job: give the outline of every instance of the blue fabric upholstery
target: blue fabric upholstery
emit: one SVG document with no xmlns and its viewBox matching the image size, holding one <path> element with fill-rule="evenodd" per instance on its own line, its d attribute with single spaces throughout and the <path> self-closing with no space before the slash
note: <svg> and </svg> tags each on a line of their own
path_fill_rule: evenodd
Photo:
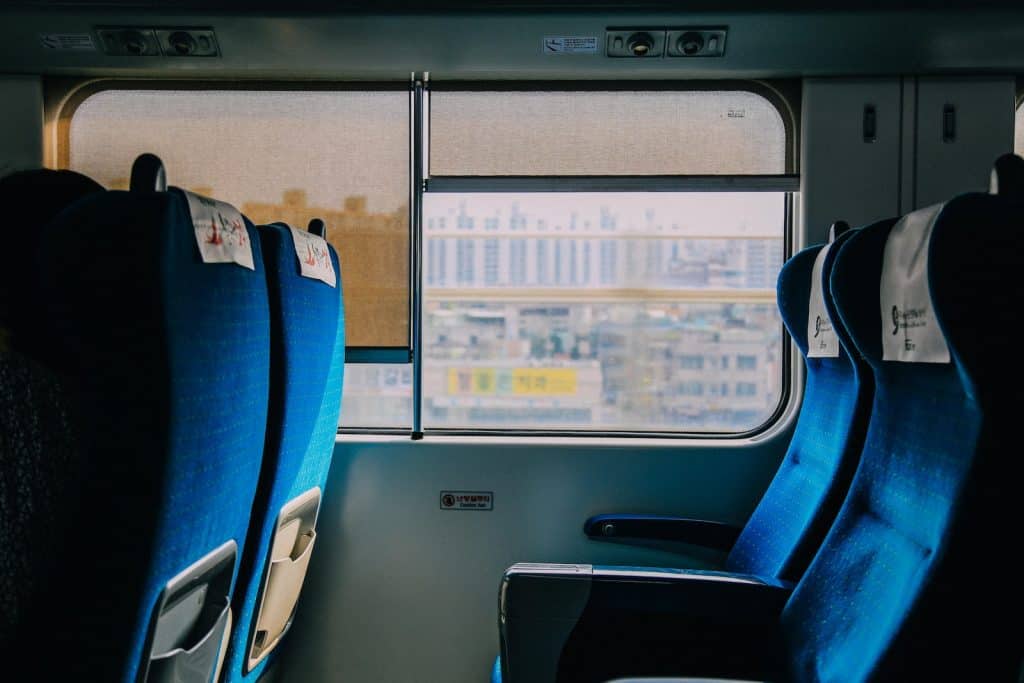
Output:
<svg viewBox="0 0 1024 683">
<path fill-rule="evenodd" d="M 224 681 L 256 680 L 280 651 L 278 647 L 247 673 L 247 657 L 276 521 L 282 506 L 300 494 L 314 487 L 324 488 L 332 456 L 339 415 L 343 376 L 345 335 L 340 266 L 336 252 L 329 248 L 338 282 L 337 288 L 301 275 L 290 229 L 282 224 L 258 227 L 266 263 L 271 315 L 271 384 L 266 446 L 257 499 L 254 506 L 247 547 L 235 596 L 237 618 L 225 666 Z"/>
<path fill-rule="evenodd" d="M 937 216 L 928 250 L 932 306 L 951 351 L 951 363 L 904 363 L 881 360 L 882 324 L 878 297 L 864 294 L 878 292 L 885 244 L 895 221 L 885 221 L 863 229 L 841 248 L 830 281 L 838 313 L 857 347 L 870 364 L 877 384 L 865 449 L 848 498 L 821 549 L 784 610 L 783 620 L 791 650 L 793 679 L 804 681 L 918 680 L 1013 680 L 1021 661 L 1019 637 L 996 618 L 997 613 L 1018 614 L 1023 605 L 1021 583 L 1015 575 L 1003 577 L 985 561 L 1014 531 L 1006 522 L 1020 516 L 1010 490 L 1021 482 L 1021 467 L 1011 431 L 1019 402 L 1005 399 L 1019 393 L 1022 380 L 1016 339 L 1004 330 L 1018 318 L 1024 290 L 1015 260 L 1021 252 L 1024 203 L 985 195 L 966 195 L 949 202 Z"/>
<path fill-rule="evenodd" d="M 838 357 L 809 357 L 807 336 L 812 273 L 822 245 L 809 247 L 786 262 L 778 279 L 778 301 L 782 318 L 805 360 L 807 371 L 803 404 L 792 441 L 776 475 L 726 559 L 726 571 L 798 581 L 817 551 L 842 503 L 860 455 L 867 426 L 873 382 L 870 372 L 855 352 L 832 304 L 827 281 L 840 248 L 853 233 L 839 235 L 825 257 L 821 269 L 824 301 L 840 345 Z M 562 652 L 563 673 L 568 681 L 579 675 L 583 681 L 595 672 L 604 673 L 603 665 L 617 656 L 613 653 L 607 660 L 602 659 L 585 675 L 566 662 L 579 655 L 579 662 L 597 662 L 590 649 L 610 629 L 598 619 L 594 624 L 576 628 Z M 495 669 L 500 678 L 500 657 Z"/>
<path fill-rule="evenodd" d="M 187 201 L 177 189 L 163 193 L 106 192 L 85 198 L 66 210 L 47 227 L 39 254 L 35 290 L 48 307 L 45 327 L 47 359 L 67 376 L 81 433 L 85 474 L 78 483 L 79 508 L 63 551 L 67 559 L 27 634 L 54 655 L 40 659 L 24 658 L 26 680 L 135 681 L 155 604 L 167 581 L 229 539 L 243 548 L 264 445 L 269 377 L 269 322 L 262 254 L 252 226 L 246 225 L 253 250 L 255 272 L 234 264 L 201 263 Z"/>
<path fill-rule="evenodd" d="M 8 230 L 4 232 L 0 260 L 0 549 L 0 654 L 6 662 L 8 651 L 27 616 L 33 612 L 38 595 L 47 589 L 62 561 L 53 546 L 38 539 L 63 539 L 74 510 L 74 483 L 82 473 L 77 434 L 63 380 L 32 356 L 35 320 L 46 308 L 28 295 L 35 248 L 43 226 L 65 207 L 90 194 L 103 191 L 102 187 L 87 177 L 68 171 L 37 170 L 14 173 L 0 180 L 0 205 L 5 207 Z"/>
<path fill-rule="evenodd" d="M 825 285 L 825 303 L 840 343 L 839 358 L 808 357 L 807 323 L 812 271 L 815 261 L 822 248 L 820 244 L 801 251 L 784 264 L 778 280 L 778 302 L 783 321 L 804 358 L 807 371 L 802 408 L 791 443 L 777 473 L 728 556 L 725 567 L 729 571 L 793 580 L 799 579 L 823 540 L 845 496 L 863 444 L 871 398 L 871 379 L 863 364 L 849 351 L 850 341 L 838 320 Z M 822 276 L 826 283 L 840 247 L 852 233 L 848 232 L 837 238 L 823 260 Z"/>
</svg>

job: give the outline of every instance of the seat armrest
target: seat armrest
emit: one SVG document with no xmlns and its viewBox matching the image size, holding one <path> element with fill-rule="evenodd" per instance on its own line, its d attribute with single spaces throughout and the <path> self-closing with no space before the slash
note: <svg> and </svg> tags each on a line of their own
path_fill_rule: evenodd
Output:
<svg viewBox="0 0 1024 683">
<path fill-rule="evenodd" d="M 499 623 L 501 634 L 503 683 L 553 683 L 557 681 L 602 682 L 623 675 L 720 675 L 734 677 L 761 677 L 776 670 L 763 661 L 779 650 L 778 618 L 793 588 L 790 583 L 753 576 L 711 571 L 581 565 L 517 564 L 507 570 L 501 586 Z"/>
<path fill-rule="evenodd" d="M 730 524 L 706 520 L 660 515 L 616 514 L 602 514 L 588 518 L 584 525 L 584 532 L 590 539 L 610 541 L 625 539 L 640 539 L 682 542 L 728 552 L 732 548 L 741 532 L 741 528 Z"/>
</svg>

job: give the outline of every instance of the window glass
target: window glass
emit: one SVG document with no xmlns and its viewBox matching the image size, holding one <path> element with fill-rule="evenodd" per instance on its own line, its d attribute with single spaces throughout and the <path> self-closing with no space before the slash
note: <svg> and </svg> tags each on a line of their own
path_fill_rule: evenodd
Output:
<svg viewBox="0 0 1024 683">
<path fill-rule="evenodd" d="M 784 257 L 785 194 L 784 193 L 666 193 L 426 194 L 424 208 L 424 427 L 429 428 L 495 428 L 687 431 L 741 431 L 756 428 L 770 417 L 782 397 L 782 328 L 775 302 L 775 282 Z"/>
<path fill-rule="evenodd" d="M 786 129 L 778 110 L 765 97 L 745 91 L 647 91 L 551 91 L 433 92 L 430 101 L 430 171 L 431 175 L 478 176 L 527 175 L 664 175 L 785 174 Z"/>
<path fill-rule="evenodd" d="M 232 90 L 108 89 L 89 96 L 73 111 L 68 127 L 65 164 L 114 189 L 126 189 L 132 161 L 143 152 L 155 153 L 164 161 L 171 184 L 232 203 L 257 224 L 282 221 L 303 229 L 314 216 L 326 220 L 329 241 L 339 250 L 349 346 L 408 347 L 409 339 L 409 95 L 401 91 L 250 91 Z"/>
<path fill-rule="evenodd" d="M 412 366 L 408 364 L 347 364 L 345 371 L 339 428 L 369 428 L 410 429 L 412 425 L 413 402 L 412 397 Z"/>
</svg>

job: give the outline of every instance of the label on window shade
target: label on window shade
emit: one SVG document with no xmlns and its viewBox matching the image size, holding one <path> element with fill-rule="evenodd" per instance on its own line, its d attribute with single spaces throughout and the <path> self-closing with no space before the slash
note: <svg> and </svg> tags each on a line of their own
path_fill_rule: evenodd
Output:
<svg viewBox="0 0 1024 683">
<path fill-rule="evenodd" d="M 808 329 L 807 333 L 808 347 L 808 357 L 822 358 L 839 356 L 839 341 L 836 335 L 825 305 L 825 295 L 822 277 L 823 264 L 832 245 L 828 244 L 821 249 L 816 258 L 812 269 L 809 305 L 808 310 Z"/>
<path fill-rule="evenodd" d="M 230 204 L 184 191 L 189 205 L 195 236 L 201 257 L 204 263 L 234 263 L 255 271 L 252 248 L 245 222 L 240 212 Z"/>
<path fill-rule="evenodd" d="M 317 235 L 290 227 L 292 233 L 295 250 L 300 267 L 300 272 L 303 277 L 319 280 L 332 287 L 336 287 L 337 281 L 327 242 Z"/>
<path fill-rule="evenodd" d="M 598 54 L 598 40 L 596 36 L 549 36 L 543 38 L 542 50 L 546 54 L 554 55 L 575 54 Z"/>
<path fill-rule="evenodd" d="M 951 360 L 948 347 L 934 314 L 928 279 L 928 255 L 930 239 L 935 221 L 943 205 L 939 204 L 910 213 L 895 224 L 890 233 L 884 250 L 880 288 L 883 360 L 903 362 L 947 363 Z"/>
</svg>

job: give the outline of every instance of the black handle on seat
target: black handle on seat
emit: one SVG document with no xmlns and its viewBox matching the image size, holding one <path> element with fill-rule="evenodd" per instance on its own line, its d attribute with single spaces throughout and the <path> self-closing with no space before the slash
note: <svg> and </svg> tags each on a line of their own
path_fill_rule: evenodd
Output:
<svg viewBox="0 0 1024 683">
<path fill-rule="evenodd" d="M 725 551 L 730 550 L 741 532 L 740 528 L 724 523 L 705 520 L 658 515 L 616 514 L 604 514 L 591 517 L 584 523 L 584 533 L 593 540 L 643 539 L 682 542 Z"/>
<path fill-rule="evenodd" d="M 994 163 L 990 177 L 990 194 L 997 195 L 1024 198 L 1024 159 L 1015 154 L 1009 153 L 1000 156 Z"/>
<path fill-rule="evenodd" d="M 133 192 L 164 192 L 167 188 L 167 181 L 166 172 L 162 161 L 155 154 L 145 153 L 136 158 L 132 166 L 129 189 Z"/>
<path fill-rule="evenodd" d="M 833 242 L 841 235 L 849 230 L 850 228 L 849 224 L 845 221 L 840 220 L 835 222 L 830 226 L 828 242 Z"/>
<path fill-rule="evenodd" d="M 313 218 L 308 225 L 308 232 L 325 239 L 327 238 L 327 230 L 324 220 L 317 218 Z"/>
</svg>

